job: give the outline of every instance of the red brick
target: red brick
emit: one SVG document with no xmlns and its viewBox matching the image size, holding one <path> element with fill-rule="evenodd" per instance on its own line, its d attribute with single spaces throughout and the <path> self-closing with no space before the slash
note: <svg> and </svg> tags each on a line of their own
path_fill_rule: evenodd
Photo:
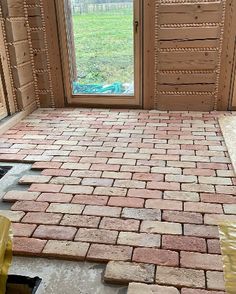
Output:
<svg viewBox="0 0 236 294">
<path fill-rule="evenodd" d="M 17 201 L 11 208 L 11 210 L 22 211 L 40 212 L 42 212 L 46 211 L 46 210 L 49 205 L 49 203 L 45 202 L 27 201 Z"/>
<path fill-rule="evenodd" d="M 92 164 L 91 168 L 90 169 L 90 170 L 99 171 L 119 171 L 120 167 L 120 165 L 114 164 Z"/>
<path fill-rule="evenodd" d="M 100 224 L 99 228 L 110 230 L 125 231 L 138 231 L 139 229 L 139 223 L 141 223 L 137 220 L 127 219 L 127 220 L 116 218 L 110 218 L 106 217 L 104 218 L 103 218 Z"/>
<path fill-rule="evenodd" d="M 97 195 L 114 196 L 126 196 L 127 192 L 127 189 L 123 188 L 109 187 L 96 187 L 93 194 Z"/>
<path fill-rule="evenodd" d="M 222 170 L 226 170 L 228 169 L 227 164 L 223 163 L 197 163 L 197 168 L 204 169 L 209 169 L 218 170 L 216 169 Z"/>
<path fill-rule="evenodd" d="M 137 198 L 123 197 L 111 197 L 108 203 L 108 205 L 112 206 L 123 207 L 143 207 L 144 205 L 144 200 L 142 199 Z"/>
<path fill-rule="evenodd" d="M 102 245 L 96 244 L 92 244 L 87 255 L 87 259 L 89 260 L 96 261 L 110 261 L 108 260 L 116 261 L 114 260 L 122 261 L 126 261 L 131 260 L 132 252 L 132 247 L 126 246 L 112 245 L 108 245 L 100 244 Z"/>
<path fill-rule="evenodd" d="M 222 271 L 223 269 L 223 263 L 221 255 L 217 255 L 200 253 L 190 252 L 186 252 L 182 251 L 180 255 L 180 261 L 181 267 L 197 269 L 212 270 L 218 270 Z"/>
<path fill-rule="evenodd" d="M 110 231 L 98 229 L 92 229 L 80 228 L 76 235 L 74 240 L 77 241 L 87 242 L 92 243 L 113 244 L 115 244 L 117 239 L 118 233 L 119 232 L 114 231 Z"/>
<path fill-rule="evenodd" d="M 37 201 L 43 201 L 59 203 L 66 203 L 70 202 L 73 196 L 72 194 L 58 193 L 42 193 L 37 199 Z"/>
<path fill-rule="evenodd" d="M 75 195 L 72 201 L 72 203 L 86 204 L 95 205 L 106 205 L 108 201 L 108 197 L 107 196 L 103 196 L 85 195 Z"/>
<path fill-rule="evenodd" d="M 223 194 L 214 194 L 202 193 L 200 194 L 201 200 L 202 202 L 211 203 L 219 203 L 226 204 L 224 203 L 232 204 L 236 204 L 236 197 L 231 195 Z"/>
<path fill-rule="evenodd" d="M 30 237 L 34 231 L 36 227 L 36 225 L 32 224 L 13 223 L 12 224 L 13 236 L 20 237 Z"/>
<path fill-rule="evenodd" d="M 190 211 L 204 213 L 223 213 L 222 206 L 219 204 L 203 203 L 189 202 L 185 202 L 184 205 L 184 210 L 186 211 Z"/>
<path fill-rule="evenodd" d="M 133 180 L 148 181 L 158 181 L 163 182 L 164 178 L 164 175 L 160 174 L 156 174 L 144 173 L 134 173 L 133 176 Z"/>
<path fill-rule="evenodd" d="M 62 185 L 48 184 L 32 184 L 29 189 L 28 191 L 33 192 L 48 192 L 55 193 L 60 192 L 60 191 L 62 187 Z"/>
<path fill-rule="evenodd" d="M 24 201 L 30 200 L 28 201 L 36 200 L 38 196 L 41 193 L 37 192 L 33 192 L 23 191 L 13 190 L 6 193 L 3 198 L 3 201 L 10 202 L 22 201 L 26 200 Z"/>
<path fill-rule="evenodd" d="M 112 186 L 113 182 L 113 179 L 97 178 L 85 178 L 83 179 L 81 184 L 87 186 L 85 185 L 90 186 L 101 186 L 108 187 Z"/>
<path fill-rule="evenodd" d="M 186 212 L 178 211 L 164 211 L 162 215 L 162 220 L 170 222 L 186 223 L 201 224 L 203 223 L 203 218 L 201 214 L 199 213 Z"/>
<path fill-rule="evenodd" d="M 41 224 L 58 224 L 60 221 L 62 217 L 62 214 L 49 213 L 39 212 L 28 212 L 24 217 L 22 220 L 23 223 Z"/>
<path fill-rule="evenodd" d="M 221 254 L 221 250 L 220 241 L 216 239 L 208 239 L 207 241 L 208 253 L 213 254 Z"/>
<path fill-rule="evenodd" d="M 174 251 L 158 249 L 148 248 L 135 248 L 134 251 L 132 261 L 137 262 L 149 263 L 154 264 L 166 266 L 178 266 L 179 264 L 179 257 L 178 253 Z"/>
<path fill-rule="evenodd" d="M 162 198 L 162 192 L 160 191 L 151 190 L 143 189 L 129 189 L 128 191 L 128 195 L 126 195 L 130 197 L 143 198 L 158 198 L 158 199 Z"/>
<path fill-rule="evenodd" d="M 147 188 L 149 189 L 166 190 L 180 190 L 180 184 L 178 183 L 159 182 L 148 182 L 147 184 Z"/>
<path fill-rule="evenodd" d="M 69 227 L 46 225 L 40 225 L 35 231 L 33 235 L 34 238 L 57 240 L 73 240 L 74 237 L 76 233 L 77 229 L 73 227 Z"/>
<path fill-rule="evenodd" d="M 14 254 L 27 256 L 33 256 L 40 255 L 46 243 L 46 240 L 41 240 L 32 238 L 20 237 L 15 237 L 13 240 L 13 250 Z"/>
<path fill-rule="evenodd" d="M 183 206 L 181 201 L 170 200 L 156 199 L 149 199 L 151 200 L 146 200 L 145 208 L 155 208 L 167 210 L 177 210 L 181 211 Z"/>
<path fill-rule="evenodd" d="M 218 193 L 222 193 L 236 195 L 236 186 L 221 186 L 217 185 L 216 188 L 216 192 Z"/>
<path fill-rule="evenodd" d="M 42 175 L 51 176 L 61 176 L 63 177 L 70 176 L 72 172 L 72 170 L 60 169 L 46 169 L 41 172 Z"/>
<path fill-rule="evenodd" d="M 31 168 L 34 169 L 41 169 L 39 170 L 48 169 L 59 169 L 61 167 L 62 163 L 58 162 L 35 162 L 32 166 Z"/>
<path fill-rule="evenodd" d="M 202 169 L 198 168 L 194 169 L 187 169 L 187 168 L 183 170 L 183 174 L 185 175 L 189 175 L 204 176 L 215 176 L 215 171 L 212 169 Z"/>
<path fill-rule="evenodd" d="M 206 252 L 206 243 L 205 239 L 201 238 L 192 237 L 184 236 L 162 235 L 162 248 L 165 249 L 176 250 L 191 251 L 202 252 Z"/>
<path fill-rule="evenodd" d="M 100 222 L 100 217 L 93 216 L 77 215 L 73 215 L 65 214 L 62 219 L 60 224 L 65 226 L 69 226 L 94 228 L 98 227 L 98 226 Z"/>
<path fill-rule="evenodd" d="M 139 247 L 150 247 L 159 248 L 160 246 L 160 235 L 156 234 L 137 233 L 131 232 L 120 232 L 119 235 L 117 242 L 117 244 L 124 245 Z"/>
</svg>

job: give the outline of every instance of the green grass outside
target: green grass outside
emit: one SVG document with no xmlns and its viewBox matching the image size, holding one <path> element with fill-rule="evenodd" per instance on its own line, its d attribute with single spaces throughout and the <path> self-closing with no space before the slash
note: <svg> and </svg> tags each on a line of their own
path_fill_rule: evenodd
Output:
<svg viewBox="0 0 236 294">
<path fill-rule="evenodd" d="M 132 26 L 133 18 L 133 13 L 131 9 L 119 9 L 110 11 L 74 15 L 73 18 L 76 54 L 76 58 L 78 74 L 78 82 L 82 84 L 110 84 L 115 82 L 128 83 L 133 83 L 134 66 L 133 57 L 133 30 Z"/>
</svg>

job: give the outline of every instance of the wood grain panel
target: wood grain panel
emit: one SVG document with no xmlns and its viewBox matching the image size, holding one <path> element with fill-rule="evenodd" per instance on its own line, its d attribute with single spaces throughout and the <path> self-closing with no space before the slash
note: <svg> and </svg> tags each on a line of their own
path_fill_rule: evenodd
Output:
<svg viewBox="0 0 236 294">
<path fill-rule="evenodd" d="M 16 19 L 6 20 L 5 25 L 6 23 L 6 29 L 8 40 L 9 42 L 13 42 L 25 40 L 27 39 L 27 32 L 25 20 L 23 18 L 21 19 Z"/>
<path fill-rule="evenodd" d="M 24 9 L 22 4 L 22 0 L 1 0 L 2 2 L 2 8 L 3 16 L 6 17 L 23 17 L 24 15 Z"/>
<path fill-rule="evenodd" d="M 181 84 L 206 83 L 210 84 L 215 83 L 216 77 L 216 73 L 181 73 L 175 72 L 177 73 L 159 73 L 157 74 L 158 82 L 162 84 L 166 83 L 173 84 L 177 84 L 177 85 Z"/>
<path fill-rule="evenodd" d="M 11 61 L 12 65 L 18 65 L 25 62 L 30 61 L 30 56 L 28 40 L 18 43 L 16 43 L 9 45 L 9 49 Z"/>
<path fill-rule="evenodd" d="M 33 83 L 31 83 L 21 88 L 18 88 L 17 91 L 17 96 L 19 103 L 19 107 L 22 109 L 26 108 L 29 105 L 33 102 L 34 102 L 35 98 L 35 94 L 34 87 Z"/>
<path fill-rule="evenodd" d="M 32 70 L 31 63 L 25 63 L 27 64 L 23 64 L 17 67 L 13 67 L 13 75 L 16 88 L 17 87 L 21 87 L 26 84 L 27 84 L 32 81 L 33 81 L 33 75 Z"/>
</svg>

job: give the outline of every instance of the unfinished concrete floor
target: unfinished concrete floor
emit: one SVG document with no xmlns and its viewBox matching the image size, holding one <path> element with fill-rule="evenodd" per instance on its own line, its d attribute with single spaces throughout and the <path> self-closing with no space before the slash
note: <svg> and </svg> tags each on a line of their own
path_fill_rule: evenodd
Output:
<svg viewBox="0 0 236 294">
<path fill-rule="evenodd" d="M 211 294 L 224 293 L 223 269 L 217 224 L 223 221 L 236 221 L 236 196 L 235 178 L 225 144 L 217 119 L 224 113 L 168 112 L 129 110 L 65 109 L 52 110 L 40 109 L 0 137 L 0 160 L 33 163 L 32 169 L 40 171 L 41 175 L 23 176 L 20 180 L 21 185 L 29 185 L 28 192 L 21 193 L 9 191 L 3 196 L 5 201 L 15 202 L 8 213 L 14 224 L 14 251 L 16 255 L 26 255 L 108 263 L 105 273 L 105 281 L 127 285 L 131 281 L 159 285 L 158 290 L 152 286 L 143 291 L 152 293 Z M 132 285 L 131 294 L 137 292 L 140 286 Z"/>
</svg>

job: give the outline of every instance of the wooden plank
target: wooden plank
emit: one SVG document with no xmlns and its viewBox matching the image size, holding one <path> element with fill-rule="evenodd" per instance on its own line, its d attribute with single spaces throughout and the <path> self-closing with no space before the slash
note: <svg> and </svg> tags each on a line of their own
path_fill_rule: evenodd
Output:
<svg viewBox="0 0 236 294">
<path fill-rule="evenodd" d="M 166 84 L 164 83 L 171 84 L 183 84 L 202 83 L 215 83 L 216 81 L 216 73 L 190 73 L 185 74 L 183 73 L 170 73 L 166 74 L 162 73 L 158 73 L 157 76 L 158 82 L 161 84 Z"/>
<path fill-rule="evenodd" d="M 17 67 L 13 67 L 13 72 L 14 82 L 16 87 L 21 87 L 28 83 L 33 81 L 33 75 L 32 70 L 31 63 L 26 63 L 28 64 L 22 64 L 22 65 Z"/>
<path fill-rule="evenodd" d="M 17 94 L 17 98 L 19 102 L 19 105 L 20 109 L 24 109 L 29 105 L 35 101 L 35 97 L 34 84 L 32 83 L 29 84 L 21 88 L 18 88 L 16 94 Z"/>
<path fill-rule="evenodd" d="M 41 16 L 29 16 L 29 24 L 31 28 L 34 27 L 42 27 L 42 20 Z"/>
<path fill-rule="evenodd" d="M 41 16 L 41 8 L 37 6 L 36 7 L 32 6 L 34 7 L 28 7 L 28 14 L 30 17 Z"/>
<path fill-rule="evenodd" d="M 27 39 L 27 33 L 26 24 L 24 19 L 12 19 L 10 20 L 6 20 L 6 31 L 8 39 L 9 42 L 13 42 L 25 40 Z"/>
<path fill-rule="evenodd" d="M 37 79 L 38 89 L 40 90 L 49 89 L 49 82 L 47 74 L 43 73 L 37 73 Z"/>
<path fill-rule="evenodd" d="M 31 32 L 32 47 L 35 49 L 45 49 L 44 41 L 43 32 L 44 31 L 35 31 Z"/>
<path fill-rule="evenodd" d="M 27 39 L 26 41 L 18 43 L 15 43 L 11 45 L 9 45 L 9 51 L 12 65 L 18 65 L 26 62 L 31 60 L 30 57 L 29 44 Z"/>
<path fill-rule="evenodd" d="M 170 40 L 165 40 L 159 41 L 159 47 L 160 49 L 173 48 L 218 48 L 219 46 L 219 39 L 215 38 L 211 38 L 213 39 L 195 40 Z"/>
<path fill-rule="evenodd" d="M 164 110 L 181 111 L 185 110 L 186 111 L 212 111 L 214 108 L 214 95 L 208 95 L 210 96 L 204 95 L 205 96 L 197 95 L 180 95 L 182 96 L 174 95 L 159 95 L 157 101 L 157 108 L 160 110 Z"/>
<path fill-rule="evenodd" d="M 35 67 L 36 71 L 38 69 L 47 69 L 47 61 L 45 55 L 45 53 L 43 52 L 36 52 L 38 53 L 34 53 L 34 57 Z"/>
<path fill-rule="evenodd" d="M 159 31 L 159 39 L 162 40 L 179 40 L 183 39 L 190 40 L 197 40 L 195 39 L 202 40 L 206 39 L 219 38 L 220 36 L 220 28 L 219 26 L 213 27 L 209 27 L 206 26 L 202 27 L 194 27 L 174 28 L 160 28 Z"/>
<path fill-rule="evenodd" d="M 158 66 L 160 70 L 213 70 L 217 68 L 217 52 L 159 52 L 158 55 L 159 60 L 158 61 Z"/>
<path fill-rule="evenodd" d="M 199 13 L 219 11 L 222 9 L 222 1 L 214 1 L 216 2 L 196 3 L 182 3 L 174 4 L 176 3 L 170 4 L 164 3 L 159 5 L 159 12 L 162 13 L 171 13 L 175 12 L 180 13 L 198 12 Z"/>
<path fill-rule="evenodd" d="M 211 84 L 201 83 L 203 84 L 196 84 L 194 80 L 192 84 L 159 84 L 158 86 L 158 90 L 161 91 L 175 91 L 179 92 L 188 91 L 209 92 L 214 92 L 216 88 L 216 87 L 215 83 Z"/>
<path fill-rule="evenodd" d="M 21 0 L 1 0 L 2 2 L 2 8 L 3 16 L 6 17 L 23 17 L 24 15 L 24 8 L 23 1 Z"/>
</svg>

